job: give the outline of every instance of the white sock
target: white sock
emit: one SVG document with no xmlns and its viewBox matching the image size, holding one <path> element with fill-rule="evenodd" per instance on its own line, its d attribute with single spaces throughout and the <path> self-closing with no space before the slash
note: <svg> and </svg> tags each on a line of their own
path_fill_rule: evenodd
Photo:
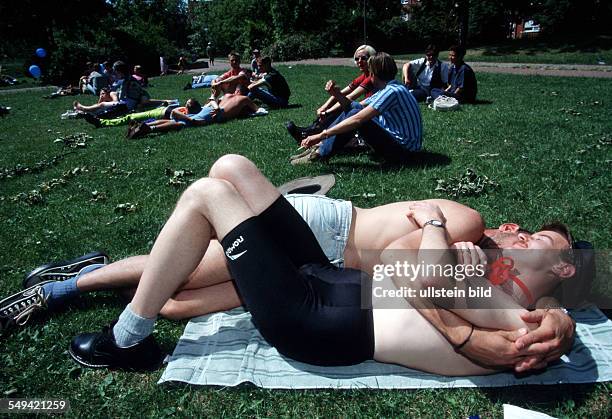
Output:
<svg viewBox="0 0 612 419">
<path fill-rule="evenodd" d="M 156 318 L 150 319 L 141 317 L 133 312 L 129 304 L 121 314 L 113 329 L 113 333 L 116 342 L 119 347 L 129 347 L 143 340 L 153 332 Z"/>
</svg>

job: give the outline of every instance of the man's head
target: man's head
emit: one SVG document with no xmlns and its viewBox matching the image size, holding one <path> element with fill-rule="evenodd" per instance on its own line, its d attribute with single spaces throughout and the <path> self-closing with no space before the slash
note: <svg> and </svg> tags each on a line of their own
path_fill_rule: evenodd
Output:
<svg viewBox="0 0 612 419">
<path fill-rule="evenodd" d="M 521 228 L 516 224 L 502 224 L 496 233 L 492 234 L 491 238 L 501 251 L 502 256 L 510 258 L 514 265 L 514 273 L 526 286 L 535 300 L 546 295 L 550 295 L 562 281 L 572 278 L 576 274 L 576 269 L 572 254 L 572 239 L 568 228 L 563 224 L 557 222 L 542 226 L 539 231 L 532 233 Z M 526 294 L 514 283 L 506 283 L 501 287 L 515 297 L 521 304 L 526 305 Z M 494 258 L 490 262 L 495 263 Z"/>
<path fill-rule="evenodd" d="M 376 54 L 376 50 L 369 45 L 360 45 L 356 50 L 354 54 L 354 59 L 356 64 L 362 72 L 368 70 L 368 59 Z"/>
<path fill-rule="evenodd" d="M 113 70 L 120 78 L 124 78 L 128 76 L 129 74 L 129 70 L 127 64 L 122 61 L 116 61 L 113 65 Z"/>
<path fill-rule="evenodd" d="M 454 45 L 449 48 L 449 59 L 452 65 L 457 65 L 462 63 L 466 53 L 466 51 L 465 47 L 458 45 Z"/>
<path fill-rule="evenodd" d="M 272 66 L 271 65 L 272 61 L 270 56 L 265 56 L 258 60 L 258 64 L 260 65 L 261 69 L 261 71 L 265 73 L 266 72 L 270 71 L 270 70 Z"/>
<path fill-rule="evenodd" d="M 255 48 L 252 52 L 254 58 L 256 58 L 260 57 L 261 53 L 260 54 L 260 50 L 256 49 Z"/>
<path fill-rule="evenodd" d="M 239 54 L 235 52 L 230 52 L 228 56 L 228 59 L 231 67 L 235 69 L 240 68 L 241 58 Z"/>
<path fill-rule="evenodd" d="M 426 47 L 425 52 L 425 56 L 427 60 L 430 64 L 433 64 L 436 60 L 438 56 L 439 52 L 436 46 L 436 45 L 431 44 Z"/>
<path fill-rule="evenodd" d="M 388 54 L 384 52 L 379 52 L 369 58 L 368 63 L 369 70 L 372 75 L 373 76 L 386 84 L 388 82 L 394 79 L 398 71 L 397 66 L 394 59 Z"/>
<path fill-rule="evenodd" d="M 201 104 L 194 98 L 190 98 L 186 101 L 185 106 L 187 109 L 188 114 L 195 114 L 199 113 L 202 109 Z"/>
</svg>

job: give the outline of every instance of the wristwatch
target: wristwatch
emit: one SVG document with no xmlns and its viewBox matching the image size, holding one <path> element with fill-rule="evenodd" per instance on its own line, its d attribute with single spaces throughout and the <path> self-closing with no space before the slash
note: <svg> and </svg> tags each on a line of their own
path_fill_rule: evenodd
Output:
<svg viewBox="0 0 612 419">
<path fill-rule="evenodd" d="M 424 227 L 427 225 L 431 225 L 436 227 L 445 228 L 445 223 L 435 219 L 433 219 L 424 223 L 423 226 Z"/>
</svg>

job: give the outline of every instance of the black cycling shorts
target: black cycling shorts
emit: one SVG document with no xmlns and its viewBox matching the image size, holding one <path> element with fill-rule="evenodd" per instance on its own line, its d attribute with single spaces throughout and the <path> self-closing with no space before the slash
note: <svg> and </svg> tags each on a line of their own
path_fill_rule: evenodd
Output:
<svg viewBox="0 0 612 419">
<path fill-rule="evenodd" d="M 282 354 L 295 360 L 317 365 L 350 365 L 374 358 L 374 335 L 372 313 L 371 309 L 362 309 L 362 285 L 369 289 L 369 275 L 357 270 L 337 268 L 330 264 L 308 225 L 291 205 L 282 196 L 260 215 L 245 220 L 224 237 L 221 241 L 231 273 L 246 307 L 252 314 L 253 322 L 264 338 Z M 369 293 L 364 292 L 365 306 L 369 308 Z"/>
</svg>

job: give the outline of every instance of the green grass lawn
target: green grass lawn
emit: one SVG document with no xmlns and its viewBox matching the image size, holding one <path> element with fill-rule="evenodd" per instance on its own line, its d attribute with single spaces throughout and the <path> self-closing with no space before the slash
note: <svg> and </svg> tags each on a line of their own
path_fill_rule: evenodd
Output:
<svg viewBox="0 0 612 419">
<path fill-rule="evenodd" d="M 167 168 L 192 170 L 191 180 L 204 176 L 215 159 L 226 153 L 240 153 L 254 160 L 276 185 L 297 177 L 334 172 L 338 182 L 329 195 L 350 199 L 358 206 L 372 206 L 399 200 L 447 196 L 436 189 L 437 181 L 461 175 L 468 167 L 500 184 L 476 196 L 458 198 L 482 213 L 490 226 L 513 220 L 533 230 L 547 220 L 556 219 L 570 224 L 576 237 L 591 240 L 598 249 L 609 249 L 612 244 L 611 198 L 612 140 L 612 80 L 479 74 L 479 97 L 493 103 L 463 107 L 454 113 L 437 113 L 423 106 L 426 158 L 415 156 L 414 163 L 401 167 L 380 166 L 365 155 L 338 157 L 327 164 L 293 167 L 287 161 L 296 146 L 283 127 L 283 122 L 292 119 L 301 125 L 311 121 L 315 107 L 327 98 L 322 86 L 331 73 L 338 82 L 347 82 L 355 71 L 349 67 L 280 67 L 292 86 L 292 101 L 302 107 L 271 112 L 268 116 L 241 120 L 132 141 L 123 138 L 124 128 L 95 129 L 81 120 L 64 121 L 59 118 L 75 98 L 41 99 L 41 93 L 26 92 L 1 96 L 2 104 L 14 108 L 0 125 L 0 296 L 18 290 L 24 275 L 42 262 L 76 256 L 97 249 L 105 249 L 114 260 L 147 252 L 182 190 L 168 184 Z M 478 413 L 483 417 L 501 416 L 502 403 L 513 403 L 561 417 L 608 417 L 612 411 L 611 383 L 517 388 L 392 391 L 269 391 L 247 386 L 236 388 L 201 388 L 155 385 L 161 372 L 138 374 L 81 369 L 68 358 L 67 347 L 74 334 L 97 330 L 120 314 L 124 303 L 112 293 L 99 293 L 82 298 L 66 311 L 0 337 L 0 397 L 49 397 L 70 399 L 72 416 L 112 417 L 221 416 L 368 416 L 463 417 Z M 173 76 L 153 79 L 153 97 L 185 99 L 191 95 L 202 98 L 208 92 L 180 90 L 190 76 Z M 185 324 L 160 320 L 155 334 L 165 348 L 171 351 Z M 66 148 L 56 139 L 80 132 L 90 135 L 84 148 Z M 1 174 L 19 165 L 32 168 L 40 161 L 39 169 L 9 178 Z M 610 295 L 610 284 L 601 280 L 594 287 L 594 296 Z M 42 201 L 31 205 L 25 200 L 31 190 L 38 190 Z M 119 212 L 119 204 L 134 203 L 134 212 Z M 84 103 L 93 103 L 94 97 L 82 97 Z"/>
</svg>

